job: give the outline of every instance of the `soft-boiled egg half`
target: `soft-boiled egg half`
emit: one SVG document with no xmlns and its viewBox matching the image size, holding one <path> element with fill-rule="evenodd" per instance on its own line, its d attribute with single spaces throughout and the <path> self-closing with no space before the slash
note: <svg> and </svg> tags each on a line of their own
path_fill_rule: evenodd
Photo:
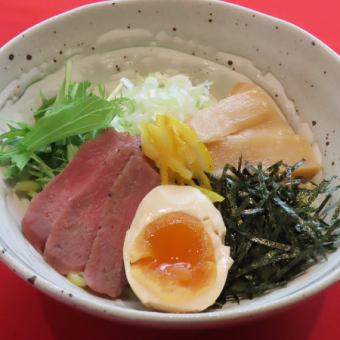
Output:
<svg viewBox="0 0 340 340">
<path fill-rule="evenodd" d="M 140 204 L 130 228 L 127 233 L 124 244 L 124 262 L 127 279 L 133 291 L 144 305 L 163 311 L 176 312 L 191 312 L 202 311 L 214 303 L 224 287 L 227 276 L 228 270 L 232 263 L 229 253 L 229 247 L 224 245 L 224 241 L 226 230 L 221 214 L 201 191 L 193 187 L 169 185 L 161 185 L 149 192 Z"/>
</svg>

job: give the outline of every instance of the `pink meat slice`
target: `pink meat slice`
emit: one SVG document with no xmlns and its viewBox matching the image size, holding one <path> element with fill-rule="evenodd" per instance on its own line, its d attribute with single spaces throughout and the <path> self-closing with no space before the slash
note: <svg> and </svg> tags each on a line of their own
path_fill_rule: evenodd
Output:
<svg viewBox="0 0 340 340">
<path fill-rule="evenodd" d="M 125 144 L 113 151 L 107 154 L 105 158 L 97 159 L 99 169 L 96 173 L 91 175 L 83 190 L 72 200 L 64 211 L 56 220 L 53 225 L 45 247 L 44 258 L 54 269 L 63 274 L 74 272 L 84 271 L 94 239 L 97 233 L 104 205 L 113 184 L 128 162 L 131 156 L 136 150 L 134 145 Z"/>
<path fill-rule="evenodd" d="M 140 202 L 148 192 L 156 186 L 160 184 L 160 176 L 151 166 L 141 154 L 136 154 L 131 157 L 124 170 L 117 179 L 112 188 L 104 208 L 100 223 L 100 228 L 93 244 L 90 256 L 85 269 L 85 279 L 89 287 L 96 292 L 107 295 L 114 298 L 120 295 L 126 286 L 127 282 L 124 270 L 123 259 L 123 245 L 126 232 L 130 225 Z"/>
<path fill-rule="evenodd" d="M 67 167 L 55 178 L 51 181 L 43 191 L 33 198 L 23 219 L 22 224 L 23 233 L 29 241 L 38 251 L 43 252 L 48 237 L 53 223 L 64 211 L 78 194 L 86 187 L 88 182 L 99 173 L 105 165 L 101 160 L 122 144 L 126 142 L 131 142 L 131 137 L 126 134 L 119 134 L 112 129 L 108 129 L 96 138 L 82 145 L 80 149 Z"/>
</svg>

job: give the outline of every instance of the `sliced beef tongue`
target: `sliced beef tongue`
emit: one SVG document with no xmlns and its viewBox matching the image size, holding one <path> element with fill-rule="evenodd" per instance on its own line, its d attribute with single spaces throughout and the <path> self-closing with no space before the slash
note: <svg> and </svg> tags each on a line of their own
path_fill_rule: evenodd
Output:
<svg viewBox="0 0 340 340">
<path fill-rule="evenodd" d="M 100 227 L 92 247 L 90 256 L 85 269 L 85 279 L 89 287 L 98 293 L 105 294 L 114 298 L 121 294 L 126 285 L 126 280 L 123 263 L 123 245 L 126 232 L 130 225 L 139 204 L 146 194 L 156 186 L 160 184 L 160 176 L 150 165 L 140 152 L 130 158 L 126 166 L 113 185 L 103 208 L 103 212 L 100 221 Z"/>
<path fill-rule="evenodd" d="M 85 279 L 90 288 L 97 292 L 114 297 L 120 295 L 126 285 L 122 253 L 125 234 L 130 225 L 140 201 L 151 189 L 160 184 L 160 175 L 144 157 L 139 149 L 139 139 L 129 135 L 116 132 L 112 129 L 108 129 L 95 139 L 84 144 L 64 171 L 48 184 L 46 188 L 33 199 L 24 217 L 22 224 L 24 234 L 37 250 L 43 253 L 47 262 L 60 273 L 65 274 L 72 272 L 85 272 Z"/>
<path fill-rule="evenodd" d="M 43 252 L 53 224 L 65 211 L 71 205 L 75 205 L 74 201 L 79 202 L 79 196 L 95 178 L 99 176 L 107 166 L 104 160 L 112 158 L 112 153 L 114 153 L 123 145 L 130 144 L 137 145 L 137 139 L 126 134 L 121 134 L 116 132 L 112 129 L 108 129 L 98 137 L 84 144 L 77 153 L 74 158 L 61 174 L 60 174 L 48 184 L 46 188 L 33 199 L 26 213 L 22 222 L 23 233 L 30 242 L 38 251 Z"/>
</svg>

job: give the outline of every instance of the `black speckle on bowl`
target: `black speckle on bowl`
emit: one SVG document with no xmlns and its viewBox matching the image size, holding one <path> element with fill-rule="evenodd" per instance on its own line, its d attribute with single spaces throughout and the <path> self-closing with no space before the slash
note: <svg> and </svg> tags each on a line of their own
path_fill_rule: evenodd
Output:
<svg viewBox="0 0 340 340">
<path fill-rule="evenodd" d="M 281 67 L 282 65 L 282 63 L 279 63 L 278 66 Z"/>
<path fill-rule="evenodd" d="M 278 30 L 279 30 L 279 26 L 275 26 L 275 29 Z"/>
<path fill-rule="evenodd" d="M 26 280 L 31 284 L 34 285 L 37 278 L 35 275 L 31 277 Z"/>
<path fill-rule="evenodd" d="M 233 65 L 233 61 L 232 60 L 228 60 L 228 65 L 231 66 Z"/>
<path fill-rule="evenodd" d="M 330 145 L 330 142 L 328 141 L 326 141 L 325 145 L 328 146 Z"/>
<path fill-rule="evenodd" d="M 210 18 L 208 21 L 210 23 L 214 20 Z"/>
<path fill-rule="evenodd" d="M 140 14 L 142 13 L 142 10 L 138 9 L 140 10 L 136 11 Z"/>
<path fill-rule="evenodd" d="M 327 71 L 323 71 L 323 74 L 326 75 L 327 73 Z"/>
<path fill-rule="evenodd" d="M 254 14 L 252 14 L 252 17 L 255 18 L 257 16 Z"/>
<path fill-rule="evenodd" d="M 54 29 L 53 34 L 56 34 L 58 32 L 55 30 Z"/>
<path fill-rule="evenodd" d="M 331 164 L 331 166 L 334 166 L 335 165 L 335 161 L 332 161 Z"/>
<path fill-rule="evenodd" d="M 11 55 L 10 53 L 8 57 L 9 59 L 11 61 L 15 58 L 14 54 L 11 53 Z"/>
<path fill-rule="evenodd" d="M 197 54 L 194 52 L 190 53 L 194 56 Z"/>
<path fill-rule="evenodd" d="M 94 51 L 95 49 L 94 45 L 93 47 L 92 45 L 91 50 Z"/>
<path fill-rule="evenodd" d="M 73 296 L 73 294 L 69 293 L 68 295 L 71 299 Z"/>
<path fill-rule="evenodd" d="M 28 54 L 26 56 L 26 60 L 32 60 L 32 55 Z"/>
<path fill-rule="evenodd" d="M 0 252 L 3 254 L 5 254 L 7 250 L 6 248 L 2 248 L 4 249 Z"/>
<path fill-rule="evenodd" d="M 114 6 L 117 4 L 114 2 L 110 3 Z"/>
<path fill-rule="evenodd" d="M 212 11 L 210 14 L 209 12 L 209 16 L 212 16 L 213 15 Z"/>
<path fill-rule="evenodd" d="M 318 125 L 317 124 L 317 123 L 314 119 L 312 122 L 313 127 L 314 126 Z"/>
<path fill-rule="evenodd" d="M 59 54 L 62 55 L 63 53 L 62 49 L 61 51 L 60 49 Z"/>
<path fill-rule="evenodd" d="M 53 62 L 56 63 L 57 63 L 57 59 L 53 59 Z"/>
<path fill-rule="evenodd" d="M 312 46 L 315 46 L 316 45 L 314 41 L 311 42 Z"/>
<path fill-rule="evenodd" d="M 274 96 L 277 98 L 280 96 L 276 93 Z"/>
<path fill-rule="evenodd" d="M 129 29 L 132 27 L 129 25 L 126 27 Z"/>
<path fill-rule="evenodd" d="M 177 28 L 175 27 L 172 28 L 173 31 L 177 31 Z"/>
<path fill-rule="evenodd" d="M 116 71 L 119 72 L 120 72 L 120 68 L 119 65 L 115 65 Z"/>
</svg>

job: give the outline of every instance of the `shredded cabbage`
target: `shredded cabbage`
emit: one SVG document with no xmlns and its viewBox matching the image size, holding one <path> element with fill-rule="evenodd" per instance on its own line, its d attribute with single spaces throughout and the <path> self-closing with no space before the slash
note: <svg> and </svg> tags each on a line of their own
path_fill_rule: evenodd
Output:
<svg viewBox="0 0 340 340">
<path fill-rule="evenodd" d="M 121 95 L 131 100 L 122 113 L 115 116 L 111 124 L 115 129 L 122 132 L 126 131 L 132 134 L 140 134 L 139 125 L 145 121 L 154 121 L 156 115 L 169 114 L 182 121 L 188 120 L 196 111 L 210 106 L 215 101 L 209 93 L 212 82 L 206 81 L 197 85 L 193 85 L 189 77 L 182 74 L 171 76 L 160 73 L 153 73 L 144 78 L 140 77 L 135 84 L 130 80 L 126 78 L 122 78 L 118 87 L 118 94 L 116 89 L 114 95 Z"/>
</svg>

